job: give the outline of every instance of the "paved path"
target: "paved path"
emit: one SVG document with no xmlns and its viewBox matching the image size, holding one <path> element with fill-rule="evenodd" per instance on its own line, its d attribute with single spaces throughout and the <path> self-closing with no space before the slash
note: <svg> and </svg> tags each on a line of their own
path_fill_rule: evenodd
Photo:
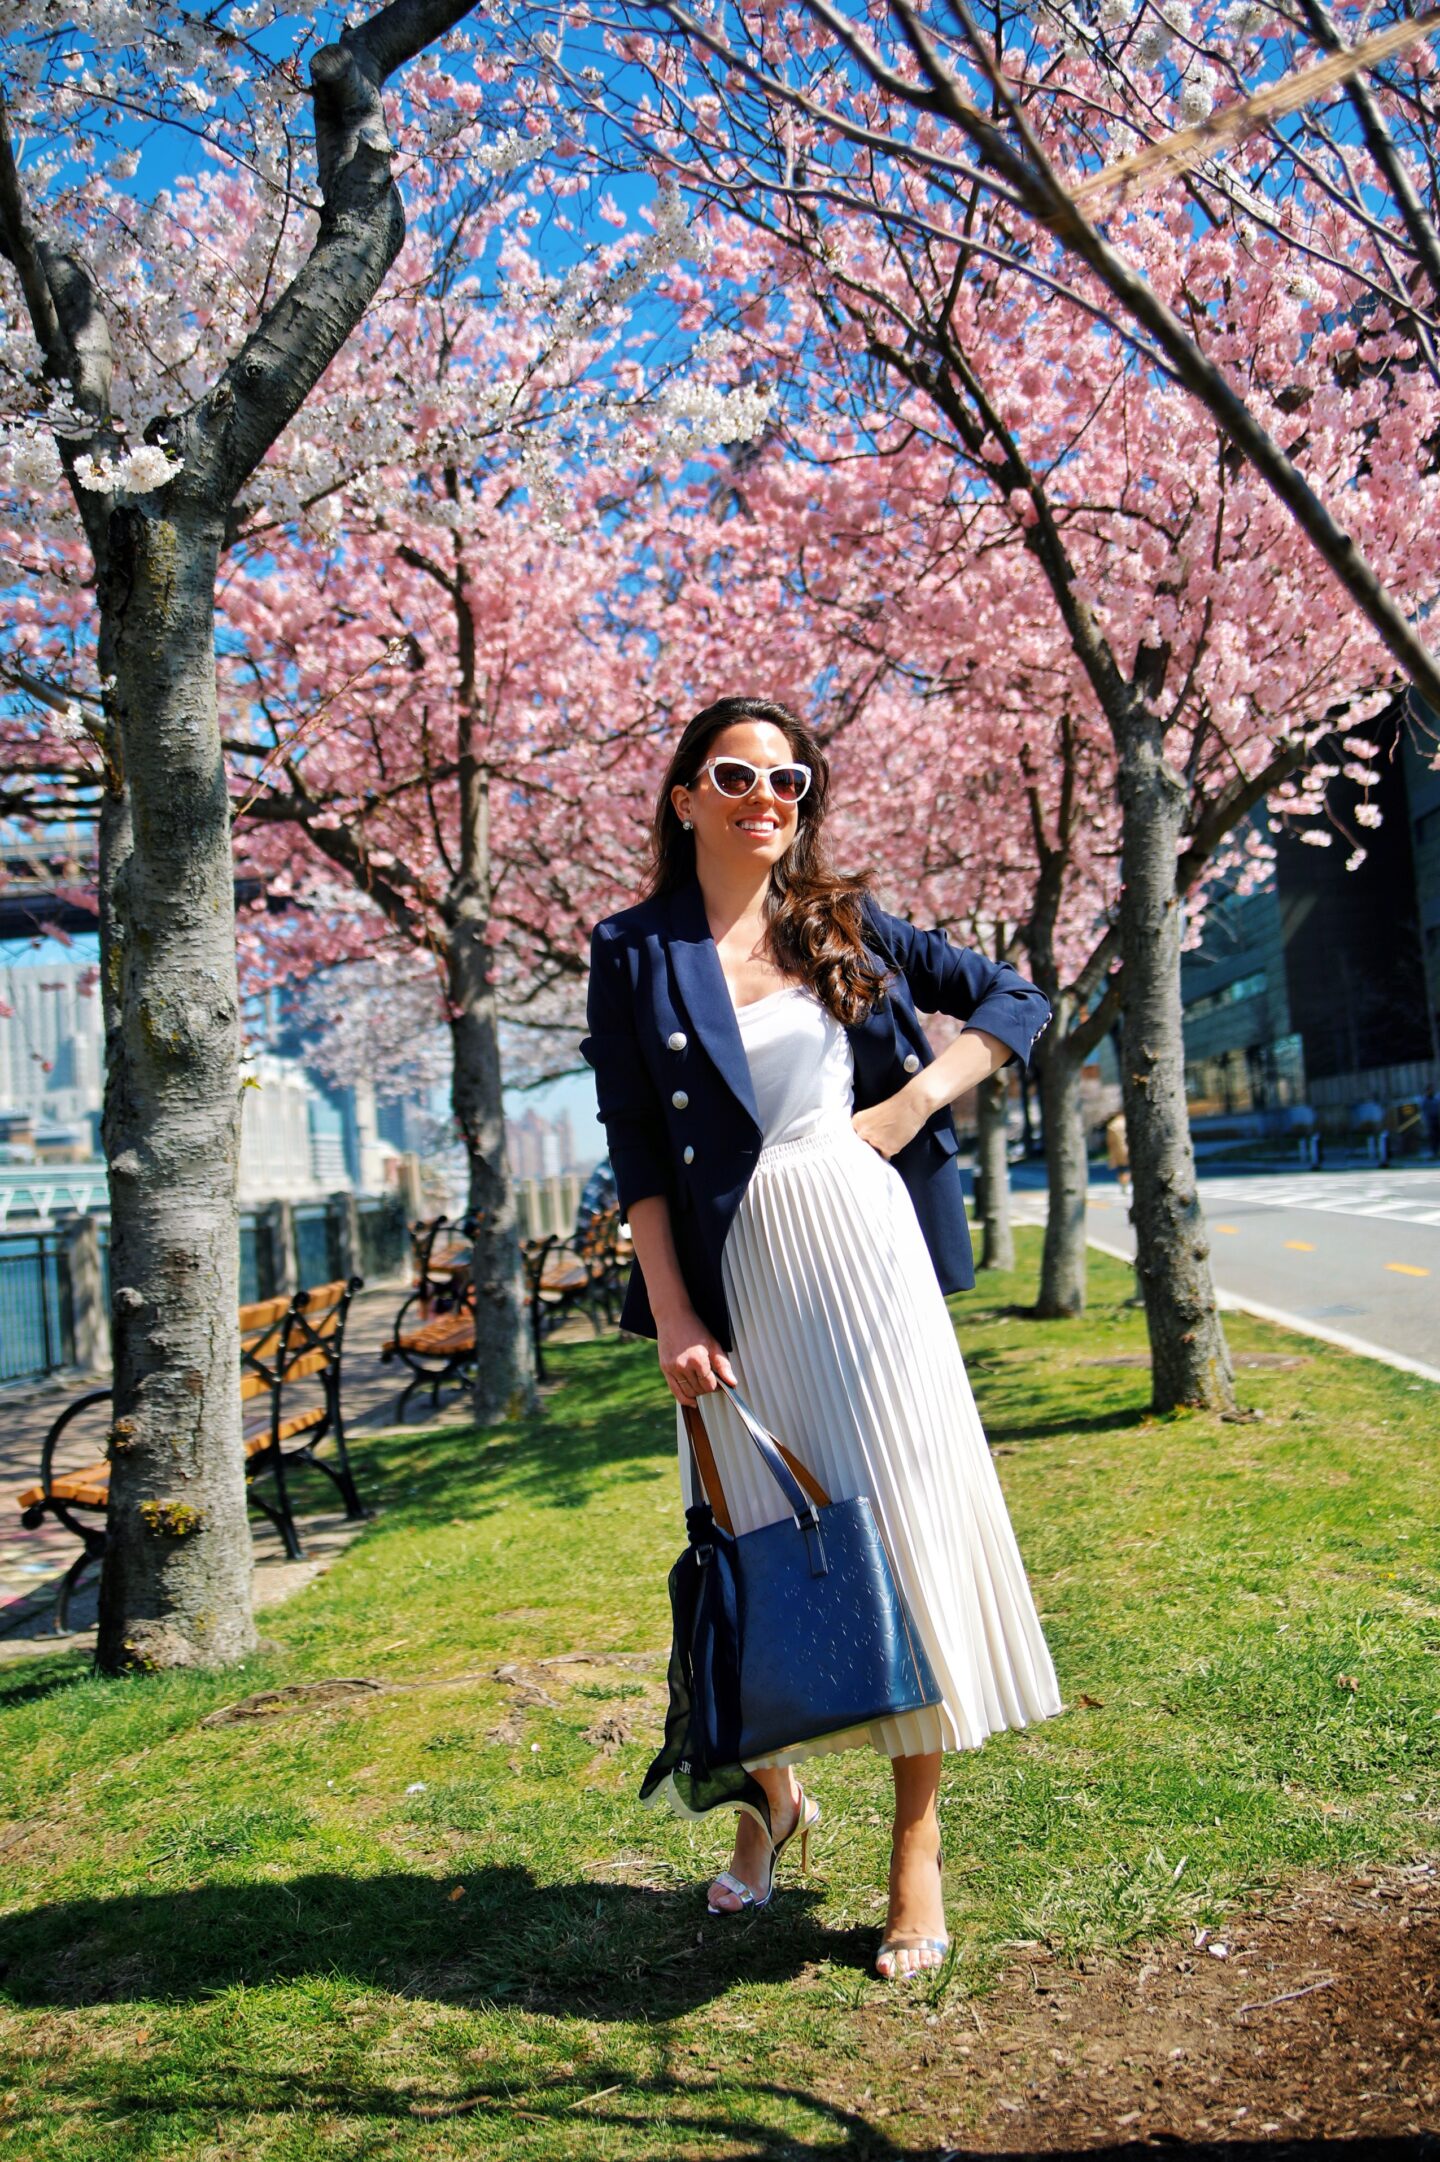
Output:
<svg viewBox="0 0 1440 2162">
<path fill-rule="evenodd" d="M 1218 1170 L 1201 1174 L 1200 1192 L 1210 1236 L 1215 1284 L 1228 1302 L 1440 1379 L 1440 1168 L 1404 1166 L 1387 1169 L 1304 1172 Z M 1100 1177 L 1092 1189 L 1087 1221 L 1091 1241 L 1129 1257 L 1135 1249 L 1125 1201 L 1111 1177 Z M 1015 1182 L 1018 1219 L 1044 1222 L 1046 1195 L 1027 1166 Z"/>
<path fill-rule="evenodd" d="M 48 1647 L 90 1643 L 93 1639 L 98 1571 L 89 1573 L 72 1605 L 73 1632 L 57 1638 L 50 1625 L 55 1586 L 76 1555 L 76 1540 L 50 1517 L 34 1532 L 24 1529 L 17 1504 L 18 1494 L 36 1482 L 42 1439 L 56 1415 L 75 1395 L 104 1382 L 73 1377 L 31 1388 L 0 1390 L 0 1660 Z M 355 1299 L 347 1324 L 343 1393 L 347 1429 L 351 1434 L 392 1426 L 406 1370 L 380 1364 L 378 1353 L 408 1286 L 399 1283 L 365 1290 Z M 276 1603 L 323 1571 L 360 1529 L 331 1508 L 333 1489 L 312 1472 L 299 1482 L 301 1509 L 312 1492 L 324 1509 L 298 1518 L 305 1563 L 288 1562 L 278 1535 L 263 1518 L 255 1517 L 256 1606 Z M 442 1393 L 437 1411 L 431 1412 L 428 1391 L 417 1391 L 407 1408 L 406 1427 L 468 1423 L 468 1397 L 452 1387 Z"/>
</svg>

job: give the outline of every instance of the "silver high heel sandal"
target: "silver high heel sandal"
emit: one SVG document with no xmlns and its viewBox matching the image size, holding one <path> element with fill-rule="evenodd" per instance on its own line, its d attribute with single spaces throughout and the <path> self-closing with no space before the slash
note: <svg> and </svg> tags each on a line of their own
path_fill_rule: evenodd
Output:
<svg viewBox="0 0 1440 2162">
<path fill-rule="evenodd" d="M 926 1974 L 935 1974 L 944 1963 L 950 1949 L 949 1935 L 936 1936 L 913 1933 L 900 1933 L 882 1940 L 875 1958 L 875 1971 L 879 1979 L 890 1981 L 910 1981 Z M 898 1955 L 903 1952 L 932 1955 L 920 1964 L 901 1970 L 898 1965 Z M 943 1878 L 943 1847 L 937 1852 L 937 1870 Z M 881 1972 L 881 1962 L 888 1958 L 892 1963 L 888 1972 Z"/>
<path fill-rule="evenodd" d="M 795 1824 L 779 1842 L 771 1842 L 767 1878 L 763 1894 L 759 1894 L 747 1883 L 729 1871 L 720 1872 L 712 1881 L 733 1893 L 739 1901 L 738 1908 L 718 1907 L 707 1899 L 707 1912 L 713 1916 L 731 1916 L 752 1908 L 758 1911 L 768 1905 L 773 1894 L 780 1856 L 798 1831 L 801 1836 L 801 1874 L 808 1873 L 808 1845 L 810 1833 L 821 1821 L 821 1805 L 798 1784 L 799 1804 Z"/>
</svg>

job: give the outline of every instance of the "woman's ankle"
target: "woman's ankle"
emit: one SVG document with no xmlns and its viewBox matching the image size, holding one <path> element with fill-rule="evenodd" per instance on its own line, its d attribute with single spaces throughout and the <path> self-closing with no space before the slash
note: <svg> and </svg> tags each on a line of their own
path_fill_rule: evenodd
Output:
<svg viewBox="0 0 1440 2162">
<path fill-rule="evenodd" d="M 769 1806 L 772 1834 L 779 1836 L 798 1813 L 801 1803 L 799 1784 L 792 1769 L 782 1768 L 762 1782 Z"/>
<path fill-rule="evenodd" d="M 892 1828 L 892 1857 L 896 1859 L 918 1855 L 938 1857 L 942 1845 L 941 1832 L 937 1816 L 933 1812 L 921 1817 L 897 1820 Z"/>
</svg>

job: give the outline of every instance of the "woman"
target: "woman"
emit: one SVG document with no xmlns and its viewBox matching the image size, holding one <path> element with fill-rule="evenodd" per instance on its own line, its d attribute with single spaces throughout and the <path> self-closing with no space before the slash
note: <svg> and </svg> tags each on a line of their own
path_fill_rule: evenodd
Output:
<svg viewBox="0 0 1440 2162">
<path fill-rule="evenodd" d="M 751 1769 L 769 1801 L 770 1830 L 742 1809 L 730 1864 L 709 1886 L 710 1912 L 731 1914 L 768 1901 L 780 1848 L 819 1817 L 792 1770 L 804 1758 L 869 1743 L 891 1758 L 896 1792 L 887 1920 L 876 1972 L 896 1979 L 939 1964 L 946 1952 L 937 1799 L 942 1754 L 1059 1711 L 1057 1683 L 943 1297 L 974 1282 L 950 1103 L 1014 1055 L 1024 1059 L 1048 1017 L 1047 1001 L 1015 971 L 880 911 L 863 881 L 833 873 L 822 845 L 829 770 L 816 740 L 787 708 L 766 699 L 725 698 L 694 717 L 677 745 L 656 804 L 648 898 L 597 926 L 592 938 L 587 1057 L 636 1254 L 621 1326 L 657 1339 L 660 1366 L 674 1398 L 687 1505 L 693 1480 L 681 1406 L 699 1405 L 738 1534 L 784 1514 L 718 1378 L 734 1386 L 836 1499 L 866 1494 L 943 1695 L 940 1706 L 792 1748 Z M 937 1058 L 917 1021 L 917 1006 L 968 1024 Z"/>
</svg>

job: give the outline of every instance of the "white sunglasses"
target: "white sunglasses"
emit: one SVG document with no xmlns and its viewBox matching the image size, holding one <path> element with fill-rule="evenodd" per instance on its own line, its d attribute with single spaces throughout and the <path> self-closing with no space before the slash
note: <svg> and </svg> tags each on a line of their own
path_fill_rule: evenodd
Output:
<svg viewBox="0 0 1440 2162">
<path fill-rule="evenodd" d="M 795 805 L 807 794 L 812 778 L 811 768 L 801 763 L 789 763 L 763 769 L 738 758 L 719 758 L 706 761 L 695 777 L 697 783 L 701 774 L 708 774 L 718 792 L 727 798 L 739 799 L 749 794 L 756 786 L 763 772 L 776 801 Z"/>
</svg>

